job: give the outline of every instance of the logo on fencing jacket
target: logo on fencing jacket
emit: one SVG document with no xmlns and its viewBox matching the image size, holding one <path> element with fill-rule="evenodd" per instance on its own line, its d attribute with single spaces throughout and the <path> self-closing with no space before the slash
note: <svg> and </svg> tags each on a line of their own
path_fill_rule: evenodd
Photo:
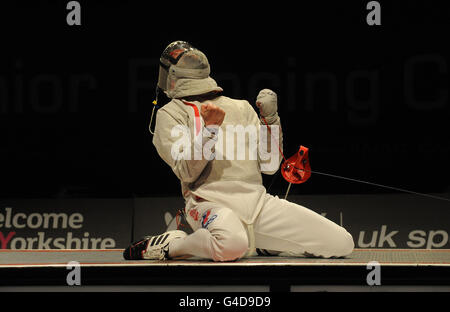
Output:
<svg viewBox="0 0 450 312">
<path fill-rule="evenodd" d="M 218 216 L 215 214 L 211 216 L 210 217 L 211 211 L 212 210 L 207 210 L 202 216 L 202 226 L 203 228 L 207 228 L 210 223 Z"/>
</svg>

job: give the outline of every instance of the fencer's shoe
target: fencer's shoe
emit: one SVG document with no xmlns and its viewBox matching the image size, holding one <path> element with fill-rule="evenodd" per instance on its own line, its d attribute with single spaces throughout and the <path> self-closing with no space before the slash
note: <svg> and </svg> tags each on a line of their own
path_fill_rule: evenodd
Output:
<svg viewBox="0 0 450 312">
<path fill-rule="evenodd" d="M 280 253 L 281 252 L 264 249 L 261 249 L 257 248 L 256 251 L 257 255 L 260 256 L 278 256 Z"/>
<path fill-rule="evenodd" d="M 170 259 L 169 254 L 169 242 L 175 239 L 182 238 L 186 237 L 188 235 L 183 231 L 175 230 L 166 232 L 160 235 L 152 236 L 146 236 L 132 244 L 124 250 L 123 255 L 124 259 L 129 260 L 165 260 Z"/>
</svg>

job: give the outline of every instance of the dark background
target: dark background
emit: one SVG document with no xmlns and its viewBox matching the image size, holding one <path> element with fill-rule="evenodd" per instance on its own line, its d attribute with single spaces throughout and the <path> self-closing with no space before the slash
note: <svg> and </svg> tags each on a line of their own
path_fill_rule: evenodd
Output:
<svg viewBox="0 0 450 312">
<path fill-rule="evenodd" d="M 155 62 L 166 45 L 175 40 L 187 40 L 208 55 L 213 76 L 224 89 L 227 96 L 246 99 L 253 104 L 260 89 L 271 88 L 279 94 L 279 113 L 283 125 L 285 155 L 290 156 L 302 145 L 310 147 L 311 169 L 428 193 L 449 193 L 450 126 L 449 83 L 449 10 L 439 1 L 381 1 L 381 26 L 367 26 L 367 1 L 303 1 L 294 6 L 294 2 L 242 2 L 102 1 L 81 1 L 82 26 L 66 25 L 66 1 L 2 1 L 0 6 L 0 196 L 5 198 L 66 197 L 112 197 L 180 195 L 179 181 L 157 154 L 148 127 L 158 70 Z M 381 193 L 390 191 L 365 185 L 314 175 L 307 183 L 291 189 L 291 194 L 358 193 Z M 279 175 L 263 178 L 274 194 L 284 194 L 287 184 Z"/>
</svg>

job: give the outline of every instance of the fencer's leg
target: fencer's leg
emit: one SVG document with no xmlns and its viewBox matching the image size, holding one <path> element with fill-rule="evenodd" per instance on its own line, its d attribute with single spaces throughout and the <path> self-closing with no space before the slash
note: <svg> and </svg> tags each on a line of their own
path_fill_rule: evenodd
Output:
<svg viewBox="0 0 450 312">
<path fill-rule="evenodd" d="M 307 208 L 267 194 L 264 205 L 254 224 L 256 247 L 262 249 L 275 250 L 292 254 L 304 254 L 312 256 L 325 257 L 342 257 L 348 255 L 353 251 L 354 245 L 352 236 L 344 228 L 315 212 Z"/>
<path fill-rule="evenodd" d="M 245 229 L 237 215 L 230 209 L 209 203 L 203 203 L 189 209 L 186 219 L 193 229 L 193 233 L 184 238 L 172 241 L 169 245 L 169 257 L 182 257 L 188 255 L 218 261 L 232 261 L 244 256 L 248 248 L 248 239 Z"/>
</svg>

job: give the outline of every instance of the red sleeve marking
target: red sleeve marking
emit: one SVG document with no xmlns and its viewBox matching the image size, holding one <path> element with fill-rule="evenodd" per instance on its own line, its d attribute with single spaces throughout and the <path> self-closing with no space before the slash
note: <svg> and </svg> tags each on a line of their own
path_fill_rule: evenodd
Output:
<svg viewBox="0 0 450 312">
<path fill-rule="evenodd" d="M 194 109 L 195 120 L 196 136 L 200 132 L 201 126 L 200 114 L 198 109 L 196 105 L 192 103 L 186 102 L 188 101 L 183 101 L 183 103 L 190 106 Z"/>
</svg>

